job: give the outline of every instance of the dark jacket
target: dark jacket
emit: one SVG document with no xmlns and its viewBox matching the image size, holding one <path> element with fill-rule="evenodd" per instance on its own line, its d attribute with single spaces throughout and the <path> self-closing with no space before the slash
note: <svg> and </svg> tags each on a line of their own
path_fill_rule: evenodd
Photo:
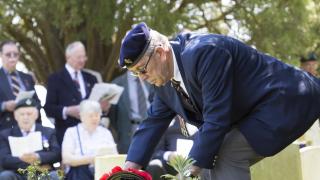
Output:
<svg viewBox="0 0 320 180">
<path fill-rule="evenodd" d="M 232 38 L 220 35 L 187 33 L 177 37 L 171 44 L 173 48 L 180 72 L 191 100 L 199 113 L 189 112 L 181 102 L 174 88 L 168 83 L 164 86 L 155 88 L 155 97 L 148 112 L 149 117 L 142 124 L 132 140 L 127 159 L 142 165 L 147 164 L 154 148 L 174 116 L 179 114 L 190 123 L 199 127 L 199 131 L 195 134 L 194 143 L 189 156 L 196 160 L 195 165 L 204 168 L 213 168 L 213 163 L 225 136 L 233 127 L 237 126 L 257 153 L 263 156 L 270 156 L 280 151 L 306 131 L 320 115 L 320 81 L 309 74 L 284 63 L 275 58 L 262 53 Z"/>
<path fill-rule="evenodd" d="M 56 138 L 56 135 L 55 130 L 47 127 L 43 127 L 43 126 L 37 124 L 36 127 L 35 131 L 40 131 L 42 134 L 43 150 L 37 152 L 35 152 L 39 154 L 41 160 L 41 164 L 39 165 L 51 165 L 51 166 L 55 163 L 61 161 L 61 150 Z M 18 137 L 22 137 L 22 133 L 19 127 L 17 126 L 12 127 L 14 128 L 7 129 L 0 132 L 0 156 L 2 161 L 2 165 L 4 170 L 11 170 L 15 171 L 21 168 L 25 169 L 29 164 L 26 163 L 22 161 L 17 157 L 12 157 L 8 138 L 9 136 Z M 44 144 L 49 144 L 49 148 L 48 146 Z"/>
<path fill-rule="evenodd" d="M 3 68 L 0 68 L 0 107 L 3 102 L 10 100 L 14 100 L 15 98 L 10 84 Z M 13 114 L 12 112 L 4 111 L 0 111 L 0 130 L 2 130 L 10 127 L 11 128 L 12 126 L 17 124 L 15 120 L 14 119 Z M 26 91 L 36 90 L 35 89 L 34 87 L 35 83 L 31 75 L 24 73 L 20 71 L 17 71 L 19 76 L 20 77 L 22 82 L 25 87 Z M 33 98 L 40 103 L 36 93 L 35 94 Z M 37 123 L 41 123 L 41 118 L 37 119 Z"/>
<path fill-rule="evenodd" d="M 78 90 L 66 68 L 63 69 L 49 76 L 48 80 L 47 89 L 46 103 L 44 107 L 47 114 L 47 116 L 51 117 L 55 119 L 55 126 L 57 133 L 58 142 L 61 144 L 63 139 L 63 135 L 68 127 L 72 127 L 80 122 L 80 120 L 72 117 L 68 117 L 64 120 L 62 116 L 63 107 L 68 106 L 74 105 L 78 105 L 82 100 L 82 98 Z M 86 72 L 81 71 L 85 84 L 86 93 L 86 97 L 84 99 L 88 98 L 95 83 L 97 83 L 97 79 L 92 75 Z"/>
</svg>

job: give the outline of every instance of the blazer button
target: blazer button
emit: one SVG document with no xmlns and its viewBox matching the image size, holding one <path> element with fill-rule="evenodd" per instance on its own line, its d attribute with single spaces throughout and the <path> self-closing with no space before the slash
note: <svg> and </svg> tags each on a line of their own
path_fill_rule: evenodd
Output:
<svg viewBox="0 0 320 180">
<path fill-rule="evenodd" d="M 10 117 L 8 117 L 7 116 L 6 121 L 10 121 Z"/>
<path fill-rule="evenodd" d="M 74 102 L 76 102 L 76 99 L 74 98 L 71 100 Z"/>
</svg>

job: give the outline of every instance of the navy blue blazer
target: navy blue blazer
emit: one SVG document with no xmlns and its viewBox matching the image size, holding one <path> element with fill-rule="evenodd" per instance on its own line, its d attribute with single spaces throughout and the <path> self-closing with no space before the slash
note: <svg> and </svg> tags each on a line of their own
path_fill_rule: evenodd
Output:
<svg viewBox="0 0 320 180">
<path fill-rule="evenodd" d="M 14 100 L 15 98 L 10 84 L 3 68 L 0 68 L 0 105 L 4 102 L 10 100 Z M 16 121 L 14 119 L 13 114 L 12 112 L 4 111 L 0 111 L 0 130 L 5 129 L 10 127 L 10 128 L 14 125 L 16 125 Z M 20 71 L 17 71 L 27 91 L 35 90 L 34 87 L 35 83 L 31 75 L 24 73 Z M 36 93 L 35 94 L 33 98 L 37 100 L 36 101 L 40 102 Z M 36 122 L 41 123 L 40 117 L 38 121 Z"/>
<path fill-rule="evenodd" d="M 171 43 L 173 48 L 179 69 L 191 100 L 200 113 L 196 114 L 184 109 L 175 90 L 168 83 L 164 86 L 155 88 L 155 97 L 148 111 L 148 119 L 143 123 L 135 134 L 126 159 L 143 165 L 147 164 L 154 148 L 173 117 L 178 113 L 190 123 L 199 127 L 199 131 L 195 135 L 195 140 L 189 156 L 196 160 L 195 165 L 204 168 L 211 168 L 225 135 L 233 127 L 238 127 L 255 151 L 262 156 L 274 155 L 304 133 L 320 115 L 320 81 L 309 74 L 284 63 L 275 58 L 262 53 L 232 38 L 220 35 L 187 33 L 179 36 Z"/>
<path fill-rule="evenodd" d="M 51 166 L 55 163 L 61 161 L 61 150 L 56 138 L 55 130 L 50 128 L 41 126 L 41 125 L 37 124 L 36 127 L 35 131 L 39 131 L 42 133 L 43 149 L 43 150 L 35 152 L 39 154 L 41 161 L 40 165 L 51 165 Z M 12 128 L 0 131 L 0 156 L 2 161 L 2 165 L 4 170 L 11 170 L 16 171 L 20 168 L 21 168 L 25 169 L 29 164 L 19 159 L 19 157 L 14 157 L 12 156 L 8 139 L 9 136 L 17 137 L 21 137 L 23 136 L 21 131 L 19 127 L 17 125 Z M 49 148 L 47 145 L 45 144 L 49 144 Z"/>
<path fill-rule="evenodd" d="M 64 120 L 62 116 L 63 107 L 68 106 L 74 105 L 78 105 L 82 100 L 82 98 L 78 90 L 66 68 L 63 69 L 53 74 L 48 77 L 47 90 L 46 103 L 44 107 L 46 112 L 47 116 L 51 117 L 55 119 L 55 126 L 57 133 L 58 142 L 61 144 L 63 139 L 63 136 L 67 128 L 76 125 L 81 121 L 78 118 L 68 117 Z M 96 77 L 86 72 L 81 71 L 85 84 L 86 93 L 86 97 L 83 99 L 87 99 L 90 94 L 92 89 L 94 85 L 97 81 Z"/>
</svg>

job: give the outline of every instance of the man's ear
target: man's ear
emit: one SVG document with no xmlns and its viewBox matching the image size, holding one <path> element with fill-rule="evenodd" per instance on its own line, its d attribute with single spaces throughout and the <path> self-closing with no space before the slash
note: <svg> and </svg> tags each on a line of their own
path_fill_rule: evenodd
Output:
<svg viewBox="0 0 320 180">
<path fill-rule="evenodd" d="M 162 59 L 160 60 L 166 59 L 165 56 L 165 48 L 164 50 L 163 46 L 157 46 L 155 49 L 155 56 L 159 56 L 156 58 Z"/>
</svg>

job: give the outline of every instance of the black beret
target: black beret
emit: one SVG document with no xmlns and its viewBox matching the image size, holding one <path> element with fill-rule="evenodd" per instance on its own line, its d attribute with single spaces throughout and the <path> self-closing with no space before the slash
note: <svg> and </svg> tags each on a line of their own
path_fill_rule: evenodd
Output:
<svg viewBox="0 0 320 180">
<path fill-rule="evenodd" d="M 143 56 L 148 48 L 151 39 L 150 34 L 150 28 L 143 22 L 137 25 L 130 30 L 124 38 L 121 45 L 120 52 L 119 65 L 122 67 L 127 67 L 134 66 Z"/>
<path fill-rule="evenodd" d="M 27 99 L 23 99 L 19 101 L 16 105 L 15 110 L 19 109 L 17 108 L 26 107 L 34 107 L 39 108 L 39 103 L 32 98 L 25 98 Z"/>
</svg>

